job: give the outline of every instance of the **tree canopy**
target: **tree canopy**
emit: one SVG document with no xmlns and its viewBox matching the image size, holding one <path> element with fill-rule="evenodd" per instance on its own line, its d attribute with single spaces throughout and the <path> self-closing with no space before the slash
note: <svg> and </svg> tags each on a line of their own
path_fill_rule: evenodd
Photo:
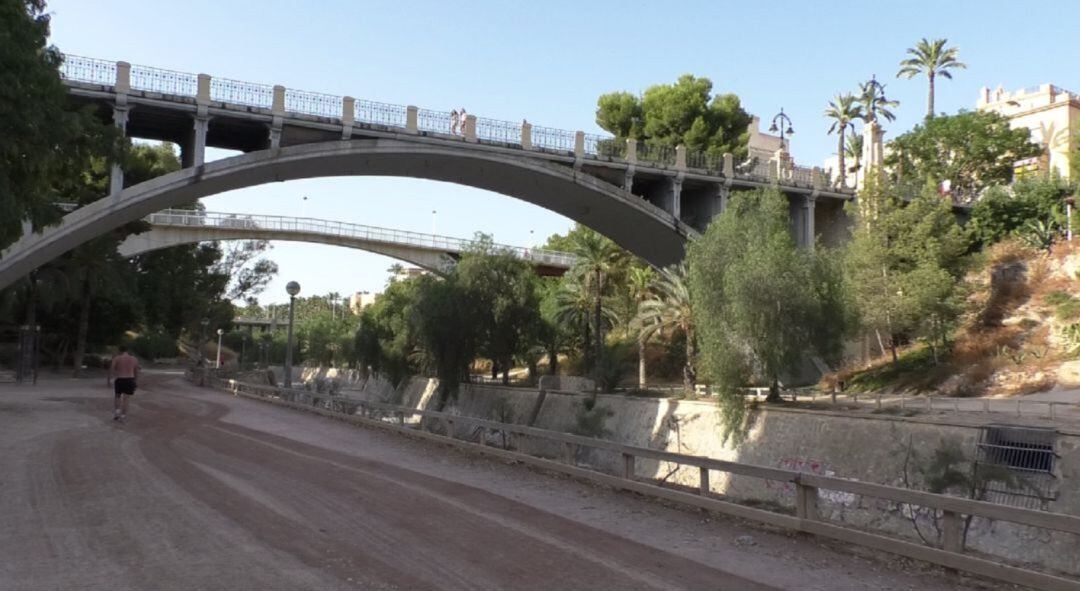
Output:
<svg viewBox="0 0 1080 591">
<path fill-rule="evenodd" d="M 685 74 L 673 84 L 659 84 L 651 86 L 639 97 L 627 92 L 615 92 L 601 95 L 597 102 L 596 122 L 602 128 L 612 133 L 619 139 L 633 138 L 655 146 L 674 147 L 682 143 L 688 150 L 702 151 L 717 155 L 731 151 L 738 159 L 747 156 L 748 126 L 752 118 L 742 107 L 739 98 L 733 94 L 712 94 L 713 84 L 708 78 Z"/>
</svg>

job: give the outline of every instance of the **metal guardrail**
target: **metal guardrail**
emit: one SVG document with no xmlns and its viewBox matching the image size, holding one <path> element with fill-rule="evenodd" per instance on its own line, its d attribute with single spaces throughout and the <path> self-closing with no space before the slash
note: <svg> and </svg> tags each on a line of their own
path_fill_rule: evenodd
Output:
<svg viewBox="0 0 1080 591">
<path fill-rule="evenodd" d="M 131 64 L 130 77 L 132 90 L 196 98 L 199 78 L 193 74 Z M 272 110 L 274 101 L 274 86 L 219 78 L 210 78 L 210 101 Z M 287 114 L 341 119 L 344 97 L 285 88 L 283 108 Z M 106 86 L 116 85 L 117 62 L 66 54 L 60 71 L 63 78 L 71 81 Z M 366 100 L 354 100 L 354 120 L 358 123 L 405 130 L 408 125 L 408 107 Z M 476 138 L 482 141 L 522 147 L 522 123 L 478 117 L 476 121 Z M 576 145 L 577 133 L 549 127 L 531 126 L 531 148 L 573 155 Z M 584 156 L 622 159 L 626 157 L 625 141 L 611 136 L 584 134 Z M 417 109 L 417 127 L 419 131 L 452 134 L 449 111 Z M 652 146 L 641 142 L 637 152 L 637 161 L 669 168 L 675 164 L 675 148 Z M 687 167 L 705 171 L 716 176 L 722 176 L 722 158 L 702 152 L 687 150 Z M 800 172 L 792 179 L 798 184 L 812 184 L 812 176 Z M 768 173 L 759 174 L 752 170 L 748 176 L 773 180 Z M 464 120 L 455 135 L 464 135 Z"/>
<path fill-rule="evenodd" d="M 480 243 L 470 240 L 324 219 L 269 215 L 252 215 L 216 212 L 203 212 L 186 209 L 168 209 L 147 216 L 144 220 L 154 226 L 240 230 L 255 233 L 259 231 L 305 233 L 344 237 L 367 241 L 400 245 L 451 252 L 464 252 L 476 247 Z M 577 258 L 568 253 L 498 244 L 493 244 L 497 250 L 506 251 L 523 260 L 560 268 L 570 268 Z"/>
<path fill-rule="evenodd" d="M 965 515 L 1008 522 L 1035 528 L 1080 535 L 1080 517 L 995 504 L 986 502 L 792 470 L 754 465 L 626 445 L 605 440 L 463 416 L 296 390 L 289 390 L 210 377 L 210 385 L 250 397 L 276 400 L 283 404 L 349 420 L 367 420 L 385 423 L 388 417 L 395 427 L 421 435 L 578 476 L 596 482 L 789 529 L 811 533 L 1017 584 L 1045 590 L 1075 590 L 1080 588 L 1080 581 L 965 553 L 963 532 Z M 929 508 L 942 514 L 943 541 L 940 548 L 903 540 L 887 532 L 869 533 L 840 522 L 829 521 L 817 508 L 821 489 L 891 502 L 901 506 Z M 795 516 L 741 505 L 713 497 L 709 478 L 713 471 L 795 485 Z M 641 458 L 699 469 L 698 495 L 662 487 L 636 474 L 636 460 Z M 560 445 L 563 454 L 559 462 L 489 446 L 489 433 L 537 439 Z M 612 475 L 576 465 L 577 451 L 583 448 L 621 454 L 621 474 Z M 433 424 L 439 424 L 446 435 L 427 432 Z M 456 426 L 467 426 L 463 434 Z"/>
</svg>

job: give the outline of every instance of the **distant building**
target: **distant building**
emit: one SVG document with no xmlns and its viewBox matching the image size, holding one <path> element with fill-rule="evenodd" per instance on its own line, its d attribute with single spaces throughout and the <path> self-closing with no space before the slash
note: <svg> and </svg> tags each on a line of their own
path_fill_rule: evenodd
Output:
<svg viewBox="0 0 1080 591">
<path fill-rule="evenodd" d="M 1071 171 L 1071 159 L 1075 157 L 1080 131 L 1080 94 L 1070 92 L 1051 84 L 1043 84 L 1009 93 L 999 87 L 993 91 L 986 87 L 982 88 L 976 106 L 977 110 L 997 112 L 1008 118 L 1013 128 L 1026 128 L 1030 130 L 1032 141 L 1041 144 L 1045 151 L 1041 156 L 1016 162 L 1016 170 L 1019 175 L 1055 171 L 1064 179 L 1069 180 Z"/>
<path fill-rule="evenodd" d="M 788 140 L 781 140 L 780 137 L 760 132 L 760 118 L 753 115 L 752 120 L 747 129 L 749 133 L 748 146 L 748 156 L 750 159 L 757 158 L 759 162 L 767 162 L 775 158 L 777 151 L 783 146 L 788 153 Z"/>
<path fill-rule="evenodd" d="M 365 308 L 373 304 L 379 295 L 380 294 L 364 291 L 358 292 L 349 297 L 349 308 L 352 313 L 358 315 Z"/>
<path fill-rule="evenodd" d="M 428 271 L 419 267 L 400 267 L 395 271 L 394 271 L 391 277 L 391 281 L 398 281 L 429 274 Z"/>
</svg>

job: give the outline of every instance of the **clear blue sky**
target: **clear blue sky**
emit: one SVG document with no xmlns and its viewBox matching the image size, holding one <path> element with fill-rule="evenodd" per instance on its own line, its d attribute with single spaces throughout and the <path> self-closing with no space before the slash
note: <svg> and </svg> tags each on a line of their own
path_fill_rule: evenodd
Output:
<svg viewBox="0 0 1080 591">
<path fill-rule="evenodd" d="M 395 103 L 445 109 L 463 106 L 472 114 L 593 132 L 596 96 L 614 90 L 638 91 L 688 72 L 713 79 L 715 92 L 737 92 L 747 110 L 767 120 L 782 107 L 794 121 L 793 155 L 798 163 L 816 165 L 836 150 L 821 112 L 830 98 L 874 74 L 887 84 L 887 95 L 902 102 L 897 122 L 887 125 L 887 138 L 912 127 L 925 112 L 925 81 L 894 78 L 905 49 L 922 37 L 948 37 L 969 67 L 938 86 L 937 111 L 972 109 L 981 86 L 1017 88 L 1048 82 L 1079 92 L 1080 5 L 992 1 L 902 2 L 674 2 L 608 1 L 474 2 L 321 0 L 317 2 L 193 0 L 184 3 L 107 0 L 52 0 L 53 42 L 64 52 Z M 290 182 L 238 191 L 206 199 L 209 210 L 312 216 L 427 232 L 431 232 L 433 209 L 437 233 L 467 237 L 478 231 L 492 233 L 499 242 L 529 245 L 570 227 L 568 219 L 502 195 L 440 183 L 394 178 L 345 178 Z M 285 301 L 284 282 L 298 279 L 305 294 L 382 289 L 391 259 L 329 246 L 276 243 L 271 253 L 282 271 L 261 301 Z"/>
</svg>

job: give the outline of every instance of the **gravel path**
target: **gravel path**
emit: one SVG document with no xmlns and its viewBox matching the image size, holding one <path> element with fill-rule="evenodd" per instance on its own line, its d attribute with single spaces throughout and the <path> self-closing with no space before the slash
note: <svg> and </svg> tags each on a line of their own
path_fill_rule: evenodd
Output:
<svg viewBox="0 0 1080 591">
<path fill-rule="evenodd" d="M 0 386 L 0 590 L 31 589 L 321 589 L 701 589 L 720 590 L 955 589 L 961 582 L 900 560 L 846 552 L 810 537 L 786 534 L 661 503 L 381 431 L 358 428 L 319 417 L 192 387 L 169 373 L 148 374 L 125 423 L 111 421 L 111 393 L 99 381 L 45 380 L 35 387 Z"/>
</svg>

